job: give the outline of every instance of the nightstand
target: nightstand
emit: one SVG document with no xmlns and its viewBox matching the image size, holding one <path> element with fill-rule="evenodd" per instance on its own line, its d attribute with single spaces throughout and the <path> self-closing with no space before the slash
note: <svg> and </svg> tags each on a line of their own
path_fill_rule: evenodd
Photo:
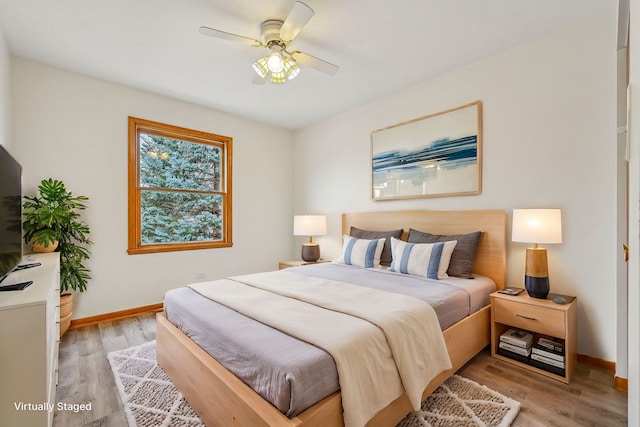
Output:
<svg viewBox="0 0 640 427">
<path fill-rule="evenodd" d="M 280 261 L 279 264 L 279 269 L 283 269 L 293 267 L 303 266 L 307 265 L 311 265 L 330 262 L 331 261 L 319 259 L 321 260 L 319 260 L 315 262 L 309 262 L 302 260 L 298 260 Z"/>
<path fill-rule="evenodd" d="M 494 357 L 563 382 L 569 383 L 577 362 L 577 298 L 563 296 L 569 301 L 564 304 L 557 304 L 548 299 L 540 299 L 529 297 L 526 290 L 515 296 L 507 295 L 495 292 L 490 295 L 491 303 L 491 353 Z M 534 344 L 541 337 L 554 339 L 564 343 L 565 359 L 565 365 L 564 376 L 531 365 L 531 359 L 519 361 L 509 357 L 498 354 L 500 335 L 510 328 L 525 330 L 531 332 L 534 338 Z M 549 294 L 549 298 L 555 295 Z"/>
</svg>

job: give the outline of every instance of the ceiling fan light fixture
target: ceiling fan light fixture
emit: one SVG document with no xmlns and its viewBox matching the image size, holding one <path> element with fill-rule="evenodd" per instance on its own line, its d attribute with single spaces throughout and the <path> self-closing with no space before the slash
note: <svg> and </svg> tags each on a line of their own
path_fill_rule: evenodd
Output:
<svg viewBox="0 0 640 427">
<path fill-rule="evenodd" d="M 266 56 L 252 64 L 253 68 L 256 72 L 261 78 L 266 78 L 267 75 L 269 71 L 267 63 L 269 58 L 269 56 Z"/>
<path fill-rule="evenodd" d="M 201 26 L 199 32 L 204 35 L 224 40 L 242 43 L 249 46 L 265 48 L 269 50 L 268 55 L 253 63 L 253 67 L 259 78 L 254 78 L 254 83 L 262 84 L 269 80 L 275 83 L 283 83 L 287 80 L 293 80 L 300 72 L 299 64 L 313 68 L 327 75 L 333 75 L 338 72 L 339 67 L 321 59 L 299 51 L 290 52 L 286 49 L 294 40 L 303 28 L 314 15 L 314 11 L 301 1 L 296 1 L 284 21 L 280 19 L 267 19 L 260 24 L 260 40 L 231 33 L 217 29 Z"/>
<path fill-rule="evenodd" d="M 298 65 L 292 60 L 285 56 L 284 61 L 284 71 L 286 75 L 288 80 L 292 80 L 293 79 L 300 73 L 300 69 Z"/>
<path fill-rule="evenodd" d="M 273 73 L 279 73 L 283 71 L 284 67 L 284 59 L 282 55 L 279 51 L 273 51 L 268 58 L 267 65 L 269 70 Z"/>
</svg>

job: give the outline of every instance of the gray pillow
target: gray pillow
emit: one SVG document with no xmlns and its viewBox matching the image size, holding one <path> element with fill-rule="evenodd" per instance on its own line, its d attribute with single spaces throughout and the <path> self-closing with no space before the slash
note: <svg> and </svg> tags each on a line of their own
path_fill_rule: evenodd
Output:
<svg viewBox="0 0 640 427">
<path fill-rule="evenodd" d="M 380 260 L 380 265 L 387 266 L 391 265 L 392 257 L 390 241 L 390 237 L 394 237 L 400 239 L 403 232 L 403 229 L 388 231 L 373 231 L 363 230 L 352 226 L 350 229 L 350 236 L 361 239 L 373 240 L 375 239 L 386 238 Z"/>
<path fill-rule="evenodd" d="M 436 235 L 411 229 L 409 231 L 408 242 L 415 243 L 432 243 L 457 240 L 457 243 L 452 254 L 447 274 L 451 276 L 470 279 L 473 279 L 472 271 L 476 255 L 477 247 L 481 235 L 480 231 L 467 234 L 453 235 Z"/>
</svg>

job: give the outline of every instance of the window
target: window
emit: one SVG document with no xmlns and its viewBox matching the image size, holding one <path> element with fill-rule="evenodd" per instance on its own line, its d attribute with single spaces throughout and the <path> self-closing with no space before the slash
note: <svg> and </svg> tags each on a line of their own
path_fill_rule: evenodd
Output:
<svg viewBox="0 0 640 427">
<path fill-rule="evenodd" d="M 137 118 L 129 117 L 129 234 L 128 253 L 133 254 L 223 247 L 232 246 L 231 229 L 231 166 L 232 138 L 173 126 Z"/>
</svg>

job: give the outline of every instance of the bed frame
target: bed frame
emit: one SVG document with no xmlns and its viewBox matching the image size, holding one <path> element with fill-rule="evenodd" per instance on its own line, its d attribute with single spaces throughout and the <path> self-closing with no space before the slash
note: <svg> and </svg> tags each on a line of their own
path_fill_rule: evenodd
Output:
<svg viewBox="0 0 640 427">
<path fill-rule="evenodd" d="M 288 418 L 225 368 L 160 314 L 158 318 L 157 335 L 157 360 L 205 424 L 209 427 L 343 427 L 341 399 L 339 391 L 320 401 L 296 417 Z M 410 228 L 435 234 L 458 234 L 482 231 L 473 272 L 493 278 L 499 289 L 504 288 L 506 277 L 506 216 L 504 210 L 477 210 L 473 211 L 397 211 L 343 214 L 342 219 L 343 234 L 348 234 L 352 225 L 363 229 L 380 231 L 402 228 L 406 231 Z M 490 341 L 490 307 L 488 306 L 443 331 L 453 368 L 440 374 L 429 383 L 423 393 L 423 399 L 487 345 Z M 385 427 L 394 426 L 412 409 L 407 396 L 403 395 L 382 410 L 368 422 L 367 427 Z"/>
</svg>

